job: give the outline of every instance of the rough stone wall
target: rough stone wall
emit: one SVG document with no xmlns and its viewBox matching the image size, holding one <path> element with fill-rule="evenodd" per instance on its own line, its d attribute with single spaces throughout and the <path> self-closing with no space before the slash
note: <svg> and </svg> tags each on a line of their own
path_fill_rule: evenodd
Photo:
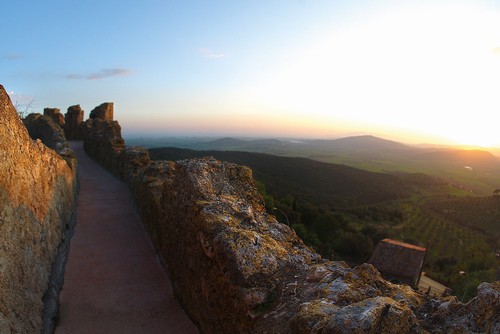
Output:
<svg viewBox="0 0 500 334">
<path fill-rule="evenodd" d="M 106 102 L 108 103 L 103 103 L 92 110 L 90 114 L 90 119 L 95 119 L 97 118 L 108 121 L 112 121 L 113 119 L 114 108 L 114 104 L 110 102 Z"/>
<path fill-rule="evenodd" d="M 137 198 L 151 194 L 148 199 L 159 196 L 154 203 L 156 215 L 143 219 L 166 263 L 175 288 L 192 317 L 199 323 L 202 332 L 217 333 L 252 332 L 256 323 L 254 319 L 272 309 L 296 275 L 305 276 L 308 265 L 320 259 L 318 255 L 310 251 L 288 227 L 279 223 L 265 212 L 262 200 L 257 194 L 251 171 L 247 168 L 210 159 L 198 159 L 152 165 L 139 174 L 139 180 L 153 178 L 159 182 L 136 184 L 135 191 Z M 149 212 L 151 203 L 139 203 L 141 212 Z M 272 332 L 277 332 L 278 328 L 272 328 Z"/>
<path fill-rule="evenodd" d="M 65 117 L 60 113 L 60 109 L 56 108 L 44 108 L 44 115 L 50 117 L 55 123 L 61 127 L 63 127 L 65 123 Z"/>
<path fill-rule="evenodd" d="M 65 135 L 68 140 L 83 140 L 83 128 L 84 114 L 84 110 L 81 109 L 80 105 L 69 106 L 65 115 L 65 120 L 64 129 Z"/>
<path fill-rule="evenodd" d="M 60 155 L 73 165 L 75 158 L 74 154 L 69 145 L 64 134 L 63 128 L 53 121 L 52 117 L 45 115 L 41 115 L 37 113 L 32 113 L 22 120 L 30 136 L 33 140 L 40 139 L 42 143 L 56 151 Z"/>
<path fill-rule="evenodd" d="M 84 129 L 83 133 L 84 137 L 84 148 L 86 152 L 102 165 L 116 175 L 120 177 L 122 176 L 123 162 L 121 155 L 125 148 L 124 141 L 121 136 L 121 128 L 117 121 L 106 121 L 100 118 L 95 118 L 93 119 L 88 119 L 84 124 Z"/>
<path fill-rule="evenodd" d="M 247 168 L 209 158 L 178 161 L 150 161 L 148 153 L 144 148 L 123 148 L 123 141 L 119 135 L 119 126 L 115 121 L 88 127 L 85 140 L 90 143 L 88 153 L 127 181 L 134 194 L 144 223 L 164 262 L 177 294 L 189 314 L 203 333 L 439 333 L 500 332 L 500 282 L 480 285 L 477 297 L 467 304 L 459 303 L 454 296 L 444 299 L 432 299 L 416 292 L 406 285 L 396 285 L 384 280 L 373 266 L 366 264 L 351 269 L 346 263 L 324 260 L 305 245 L 288 226 L 278 223 L 274 217 L 266 213 L 263 201 L 257 191 L 251 171 Z"/>
<path fill-rule="evenodd" d="M 39 333 L 42 329 L 42 313 L 51 277 L 51 272 L 61 241 L 74 212 L 75 178 L 74 169 L 53 150 L 44 145 L 40 140 L 32 141 L 3 87 L 0 84 L 0 333 Z"/>
</svg>

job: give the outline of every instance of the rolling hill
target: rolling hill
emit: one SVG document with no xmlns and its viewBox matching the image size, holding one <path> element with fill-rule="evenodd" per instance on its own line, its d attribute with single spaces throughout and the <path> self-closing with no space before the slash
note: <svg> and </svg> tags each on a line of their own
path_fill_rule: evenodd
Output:
<svg viewBox="0 0 500 334">
<path fill-rule="evenodd" d="M 410 187 L 398 176 L 366 171 L 351 167 L 342 165 L 326 163 L 304 158 L 291 158 L 259 153 L 230 151 L 199 151 L 175 148 L 156 148 L 149 150 L 152 159 L 180 160 L 188 158 L 212 156 L 217 159 L 247 166 L 253 170 L 254 177 L 265 184 L 269 191 L 281 196 L 290 194 L 298 200 L 312 201 L 326 207 L 335 209 L 409 197 L 411 191 Z"/>
<path fill-rule="evenodd" d="M 488 151 L 482 150 L 467 150 L 443 147 L 421 147 L 411 146 L 372 136 L 358 136 L 331 140 L 288 140 L 268 139 L 246 140 L 231 138 L 224 138 L 215 140 L 190 138 L 184 139 L 170 138 L 148 142 L 137 142 L 148 147 L 177 147 L 198 150 L 239 151 L 271 154 L 286 157 L 301 157 L 323 162 L 345 165 L 373 172 L 390 173 L 394 172 L 423 173 L 444 179 L 456 188 L 457 194 L 483 196 L 489 196 L 495 189 L 500 188 L 500 159 Z"/>
</svg>

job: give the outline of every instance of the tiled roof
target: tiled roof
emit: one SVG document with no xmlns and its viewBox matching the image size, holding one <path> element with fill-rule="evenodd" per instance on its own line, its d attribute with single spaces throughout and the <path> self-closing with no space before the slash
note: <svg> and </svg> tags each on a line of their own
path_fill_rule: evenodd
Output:
<svg viewBox="0 0 500 334">
<path fill-rule="evenodd" d="M 417 284 L 424 261 L 425 260 L 426 248 L 390 239 L 383 239 L 377 246 L 369 262 L 371 264 L 380 271 L 385 278 L 391 280 L 396 280 L 413 286 Z"/>
</svg>

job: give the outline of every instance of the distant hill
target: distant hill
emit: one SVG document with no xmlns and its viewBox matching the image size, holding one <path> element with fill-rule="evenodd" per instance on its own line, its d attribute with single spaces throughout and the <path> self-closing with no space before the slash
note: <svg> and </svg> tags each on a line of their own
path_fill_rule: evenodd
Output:
<svg viewBox="0 0 500 334">
<path fill-rule="evenodd" d="M 226 137 L 228 138 L 223 138 L 210 141 L 209 142 L 203 143 L 198 144 L 199 148 L 206 147 L 207 149 L 220 150 L 224 150 L 231 149 L 235 147 L 239 147 L 247 145 L 247 141 Z"/>
<path fill-rule="evenodd" d="M 423 152 L 418 155 L 421 159 L 446 164 L 454 165 L 462 167 L 466 166 L 467 167 L 491 171 L 499 171 L 500 164 L 500 160 L 490 152 L 478 150 L 446 150 L 442 151 Z"/>
<path fill-rule="evenodd" d="M 332 209 L 344 208 L 356 205 L 362 205 L 407 197 L 411 192 L 409 186 L 399 177 L 387 174 L 371 172 L 336 164 L 325 163 L 303 158 L 290 158 L 258 153 L 225 151 L 198 151 L 175 148 L 156 148 L 149 150 L 152 159 L 180 160 L 188 158 L 212 156 L 217 159 L 247 166 L 253 170 L 255 178 L 266 184 L 270 192 L 285 196 L 289 194 L 299 200 L 312 201 Z"/>
<path fill-rule="evenodd" d="M 205 150 L 235 151 L 254 151 L 258 152 L 263 151 L 267 151 L 273 148 L 282 148 L 290 146 L 286 142 L 275 139 L 265 139 L 245 140 L 230 138 L 223 138 L 199 143 L 192 149 Z"/>
<path fill-rule="evenodd" d="M 333 151 L 348 151 L 361 152 L 386 151 L 412 151 L 416 148 L 400 143 L 365 134 L 364 136 L 359 136 L 349 137 L 332 140 L 313 140 L 308 142 L 309 145 L 313 147 L 315 146 L 324 148 Z"/>
<path fill-rule="evenodd" d="M 286 157 L 301 157 L 328 163 L 341 164 L 369 171 L 386 173 L 391 172 L 423 173 L 445 179 L 456 187 L 458 191 L 466 191 L 470 194 L 486 196 L 490 194 L 493 190 L 500 187 L 500 159 L 488 151 L 480 150 L 466 150 L 442 147 L 422 147 L 412 146 L 368 135 L 329 140 L 295 140 L 261 139 L 246 140 L 233 138 L 211 139 L 203 139 L 189 138 L 185 139 L 169 138 L 149 142 L 139 141 L 138 144 L 148 147 L 175 147 L 199 150 L 237 151 L 264 153 Z"/>
<path fill-rule="evenodd" d="M 417 149 L 400 143 L 368 135 L 329 140 L 310 140 L 292 141 L 273 139 L 261 139 L 245 140 L 230 138 L 224 138 L 208 141 L 198 143 L 191 148 L 195 149 L 216 150 L 249 151 L 260 151 L 264 153 L 269 153 L 278 149 L 301 153 L 299 154 L 303 155 L 311 154 L 310 152 L 318 151 L 323 153 L 348 152 L 354 152 L 366 154 L 373 154 L 377 151 L 416 151 Z"/>
</svg>

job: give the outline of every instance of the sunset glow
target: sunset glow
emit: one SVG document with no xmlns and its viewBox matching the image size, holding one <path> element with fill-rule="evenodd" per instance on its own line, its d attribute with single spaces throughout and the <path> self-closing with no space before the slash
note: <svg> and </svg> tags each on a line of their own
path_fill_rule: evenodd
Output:
<svg viewBox="0 0 500 334">
<path fill-rule="evenodd" d="M 222 1 L 211 4 L 176 4 L 167 2 L 152 6 L 112 7 L 116 17 L 113 29 L 99 22 L 111 4 L 103 3 L 92 9 L 80 8 L 82 17 L 94 17 L 96 24 L 90 22 L 84 27 L 75 27 L 64 19 L 50 25 L 52 12 L 45 8 L 15 9 L 19 4 L 12 2 L 8 12 L 23 11 L 30 25 L 40 27 L 40 32 L 16 25 L 20 31 L 3 44 L 0 55 L 4 69 L 2 80 L 14 101 L 32 97 L 37 112 L 48 106 L 64 109 L 78 102 L 87 112 L 103 101 L 115 101 L 117 117 L 126 135 L 191 135 L 331 138 L 350 134 L 369 133 L 415 143 L 428 142 L 463 145 L 500 146 L 500 136 L 496 135 L 500 109 L 500 7 L 486 1 L 405 1 L 382 1 L 375 5 L 365 0 L 355 7 L 351 2 L 309 1 L 238 4 Z M 65 40 L 74 40 L 79 51 L 67 53 Z M 57 18 L 71 9 L 61 1 L 50 1 L 61 6 Z M 0 14 L 5 25 L 13 20 L 12 15 Z M 130 17 L 136 13 L 138 24 L 130 25 Z"/>
<path fill-rule="evenodd" d="M 375 132 L 379 126 L 417 130 L 423 135 L 437 135 L 457 144 L 469 144 L 489 146 L 499 144 L 499 139 L 494 136 L 497 125 L 492 121 L 500 109 L 500 55 L 495 47 L 500 41 L 500 17 L 472 7 L 460 6 L 436 7 L 405 8 L 385 13 L 378 13 L 340 29 L 325 34 L 315 43 L 298 52 L 295 59 L 274 74 L 258 79 L 269 84 L 263 86 L 261 91 L 262 97 L 274 105 L 285 105 L 291 110 L 299 110 L 304 114 L 335 124 L 335 120 L 353 121 L 372 124 Z"/>
</svg>

